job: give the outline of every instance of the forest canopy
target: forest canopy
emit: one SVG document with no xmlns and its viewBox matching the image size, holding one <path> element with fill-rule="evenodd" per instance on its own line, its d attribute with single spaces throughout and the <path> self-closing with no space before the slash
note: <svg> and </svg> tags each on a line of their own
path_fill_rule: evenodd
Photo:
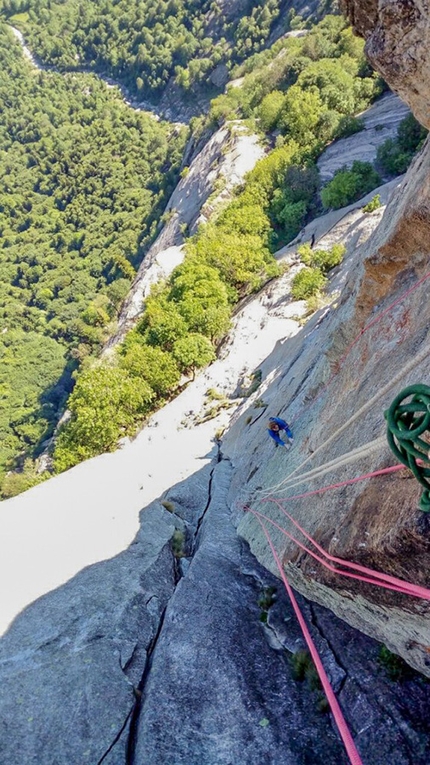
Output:
<svg viewBox="0 0 430 765">
<path fill-rule="evenodd" d="M 204 83 L 219 64 L 229 66 L 264 48 L 276 22 L 281 21 L 281 30 L 286 31 L 288 20 L 284 2 L 269 0 L 228 5 L 206 0 L 104 0 L 100 3 L 93 0 L 1 0 L 0 8 L 5 16 L 12 19 L 25 33 L 30 46 L 44 62 L 63 71 L 85 66 L 110 75 L 124 84 L 134 93 L 157 98 L 172 77 L 184 93 L 200 83 Z"/>
<path fill-rule="evenodd" d="M 157 223 L 176 181 L 186 133 L 126 107 L 118 96 L 92 75 L 37 72 L 25 61 L 9 30 L 0 25 L 0 285 L 0 322 L 2 365 L 0 416 L 2 447 L 0 454 L 0 477 L 19 454 L 31 454 L 52 431 L 70 385 L 70 371 L 104 342 L 145 250 L 156 231 Z"/>
</svg>

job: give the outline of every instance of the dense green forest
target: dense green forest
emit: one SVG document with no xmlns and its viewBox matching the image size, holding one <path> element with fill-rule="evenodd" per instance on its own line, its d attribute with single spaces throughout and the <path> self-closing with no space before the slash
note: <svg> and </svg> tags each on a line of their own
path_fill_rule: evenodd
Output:
<svg viewBox="0 0 430 765">
<path fill-rule="evenodd" d="M 61 70 L 68 70 L 84 65 L 109 74 L 126 85 L 134 94 L 142 93 L 153 98 L 158 96 L 171 78 L 186 92 L 200 83 L 208 83 L 208 78 L 219 63 L 230 66 L 264 47 L 276 22 L 281 21 L 281 31 L 288 28 L 290 16 L 286 12 L 289 2 L 276 0 L 261 0 L 222 5 L 212 0 L 104 0 L 100 3 L 90 0 L 1 0 L 0 10 L 24 31 L 30 46 L 44 62 Z"/>
<path fill-rule="evenodd" d="M 293 238 L 307 221 L 340 201 L 345 204 L 374 187 L 381 180 L 371 166 L 361 163 L 341 172 L 321 190 L 316 160 L 328 142 L 362 129 L 356 115 L 384 90 L 384 83 L 371 71 L 363 55 L 363 42 L 354 36 L 341 16 L 327 16 L 316 26 L 309 25 L 305 37 L 280 39 L 270 47 L 252 55 L 232 71 L 241 82 L 213 100 L 208 114 L 194 119 L 190 125 L 196 136 L 239 118 L 260 134 L 267 153 L 216 217 L 186 241 L 186 259 L 164 284 L 158 284 L 147 300 L 142 318 L 107 364 L 96 360 L 97 350 L 109 334 L 139 262 L 156 231 L 166 197 L 174 186 L 186 135 L 131 109 L 94 77 L 75 72 L 64 75 L 30 69 L 6 31 L 0 30 L 2 121 L 0 129 L 0 171 L 4 180 L 0 197 L 1 252 L 0 349 L 3 363 L 0 375 L 0 408 L 2 497 L 12 496 L 38 481 L 33 460 L 56 423 L 66 401 L 72 415 L 59 431 L 54 454 L 54 468 L 58 472 L 101 452 L 115 449 L 120 436 L 135 433 L 146 416 L 176 392 L 184 379 L 215 358 L 218 343 L 226 333 L 236 303 L 280 272 L 272 252 Z M 411 118 L 400 127 L 399 138 L 382 149 L 377 161 L 392 173 L 405 166 L 424 137 L 422 131 Z M 342 258 L 342 250 L 328 253 L 301 253 L 306 269 L 295 289 L 307 299 L 324 286 L 327 271 Z M 77 383 L 68 399 L 72 373 Z M 9 13 L 26 8 L 9 4 Z M 72 3 L 60 5 L 68 14 Z M 54 16 L 60 6 L 51 2 Z M 18 465 L 21 471 L 4 474 Z"/>
<path fill-rule="evenodd" d="M 220 124 L 229 119 L 246 118 L 260 131 L 271 151 L 256 166 L 233 199 L 214 221 L 200 228 L 195 236 L 187 240 L 185 262 L 175 270 L 166 284 L 157 285 L 146 302 L 144 314 L 109 366 L 99 364 L 78 376 L 74 391 L 67 404 L 73 416 L 59 434 L 54 455 L 55 470 L 63 470 L 90 456 L 115 447 L 120 435 L 133 433 L 141 419 L 164 401 L 177 387 L 182 374 L 191 375 L 214 358 L 217 343 L 228 329 L 231 313 L 238 300 L 254 291 L 279 272 L 272 253 L 282 243 L 289 240 L 299 231 L 307 217 L 319 209 L 319 183 L 315 160 L 328 141 L 357 129 L 353 116 L 381 92 L 383 85 L 369 68 L 363 56 L 363 43 L 353 36 L 344 19 L 329 15 L 304 38 L 279 41 L 273 49 L 257 56 L 251 73 L 245 74 L 241 88 L 233 88 L 212 102 L 209 116 L 203 119 L 204 124 Z M 141 389 L 141 398 L 136 397 L 136 388 Z M 98 429 L 90 427 L 96 420 Z M 199 120 L 192 124 L 197 130 Z"/>
<path fill-rule="evenodd" d="M 186 135 L 147 115 L 127 109 L 119 98 L 94 76 L 37 72 L 25 62 L 20 48 L 4 25 L 0 27 L 0 94 L 1 110 L 0 133 L 0 357 L 0 475 L 15 464 L 17 455 L 31 455 L 51 433 L 71 386 L 70 374 L 77 363 L 96 350 L 107 337 L 116 315 L 175 183 Z"/>
</svg>

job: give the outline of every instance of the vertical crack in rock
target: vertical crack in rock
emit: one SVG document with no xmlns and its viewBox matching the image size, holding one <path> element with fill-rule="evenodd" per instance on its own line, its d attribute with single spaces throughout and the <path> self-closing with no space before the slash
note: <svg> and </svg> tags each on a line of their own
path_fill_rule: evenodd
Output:
<svg viewBox="0 0 430 765">
<path fill-rule="evenodd" d="M 217 441 L 217 452 L 216 461 L 213 467 L 210 472 L 208 484 L 208 496 L 206 504 L 202 512 L 197 520 L 195 531 L 193 536 L 191 552 L 191 557 L 193 557 L 196 549 L 196 545 L 197 539 L 201 525 L 208 510 L 212 499 L 212 487 L 214 472 L 218 463 L 220 463 L 222 459 L 222 455 L 220 445 Z"/>
<path fill-rule="evenodd" d="M 342 662 L 337 652 L 334 648 L 332 643 L 325 633 L 323 628 L 319 625 L 318 618 L 313 603 L 309 600 L 308 602 L 310 622 L 322 640 L 324 641 L 332 655 L 335 662 L 343 674 L 343 677 L 337 681 L 335 691 L 337 696 L 341 693 L 348 678 L 348 670 Z"/>
<path fill-rule="evenodd" d="M 136 700 L 126 717 L 124 722 L 111 744 L 98 761 L 96 765 L 102 765 L 106 758 L 114 748 L 121 737 L 133 713 L 136 706 L 137 700 L 136 696 Z"/>
<path fill-rule="evenodd" d="M 135 702 L 115 740 L 97 764 L 101 764 L 121 736 L 129 721 L 129 730 L 126 748 L 126 765 L 133 765 L 135 761 L 136 740 L 140 714 L 145 695 L 145 688 L 151 670 L 153 655 L 162 632 L 167 607 L 176 592 L 176 588 L 183 575 L 177 557 L 173 554 L 173 562 L 174 589 L 170 598 L 162 612 L 156 632 L 147 649 L 147 656 L 141 680 L 134 692 L 136 697 Z M 196 541 L 201 525 L 212 501 L 212 485 L 215 467 L 223 459 L 219 443 L 216 460 L 209 474 L 207 500 L 205 506 L 197 520 L 191 543 L 190 557 L 192 558 L 196 550 Z"/>
<path fill-rule="evenodd" d="M 124 729 L 130 717 L 130 725 L 126 750 L 126 757 L 125 761 L 126 765 L 133 765 L 134 759 L 137 729 L 142 702 L 144 695 L 145 687 L 151 668 L 153 654 L 163 628 L 164 621 L 167 605 L 162 611 L 156 633 L 150 643 L 147 650 L 147 657 L 141 680 L 140 681 L 138 687 L 134 690 L 136 699 L 131 711 L 122 729 Z M 171 597 L 173 597 L 174 591 Z"/>
</svg>

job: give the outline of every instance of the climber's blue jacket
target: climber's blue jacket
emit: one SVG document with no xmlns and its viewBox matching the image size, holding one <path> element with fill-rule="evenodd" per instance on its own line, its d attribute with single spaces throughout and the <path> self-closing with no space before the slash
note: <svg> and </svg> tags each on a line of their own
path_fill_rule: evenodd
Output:
<svg viewBox="0 0 430 765">
<path fill-rule="evenodd" d="M 274 422 L 279 425 L 280 430 L 284 430 L 289 438 L 293 438 L 293 435 L 287 422 L 280 418 L 274 417 L 270 417 L 269 420 L 270 422 Z M 285 445 L 284 441 L 280 437 L 278 432 L 273 431 L 268 427 L 268 432 L 271 437 L 276 443 L 281 445 Z"/>
</svg>

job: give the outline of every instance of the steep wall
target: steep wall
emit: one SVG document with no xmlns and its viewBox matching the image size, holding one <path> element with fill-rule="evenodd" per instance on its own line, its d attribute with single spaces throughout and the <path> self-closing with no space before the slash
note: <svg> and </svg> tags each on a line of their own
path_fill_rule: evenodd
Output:
<svg viewBox="0 0 430 765">
<path fill-rule="evenodd" d="M 324 247 L 343 240 L 348 244 L 348 258 L 330 281 L 330 304 L 300 331 L 294 317 L 303 312 L 304 304 L 291 302 L 290 282 L 298 266 L 293 247 L 282 255 L 293 268 L 248 301 L 235 316 L 233 331 L 222 349 L 221 357 L 176 399 L 157 412 L 138 437 L 113 454 L 99 456 L 3 504 L 0 519 L 0 627 L 8 628 L 0 642 L 0 718 L 5 722 L 0 740 L 0 761 L 13 765 L 32 760 L 39 765 L 131 764 L 269 765 L 346 765 L 346 758 L 329 715 L 324 715 L 321 694 L 307 681 L 298 681 L 290 658 L 305 646 L 280 580 L 257 562 L 235 530 L 245 490 L 276 483 L 307 454 L 307 435 L 318 445 L 335 418 L 347 416 L 335 407 L 341 386 L 321 401 L 321 423 L 315 417 L 315 408 L 299 413 L 305 392 L 329 373 L 330 359 L 338 358 L 338 318 L 351 319 L 348 297 L 363 269 L 359 246 L 380 222 L 383 208 L 367 216 L 360 210 L 362 203 L 315 221 L 301 234 L 305 240 L 314 235 Z M 392 683 L 378 661 L 379 643 L 355 630 L 324 607 L 299 600 L 365 765 L 427 765 L 430 757 L 430 685 L 409 677 L 402 683 Z M 377 636 L 394 648 L 404 640 L 405 612 L 399 609 L 403 634 L 397 635 L 397 613 L 391 605 L 373 601 L 367 590 L 342 589 L 313 571 L 291 551 L 285 550 L 287 568 L 299 590 L 304 581 L 313 600 L 320 600 L 347 617 L 360 615 L 366 627 L 371 605 L 382 628 Z M 339 519 L 340 549 L 351 540 L 351 508 L 345 504 L 302 505 L 305 521 L 327 533 Z M 296 417 L 296 446 L 289 454 L 268 443 L 264 416 L 284 411 Z M 227 409 L 206 420 L 205 391 L 215 387 L 225 393 L 232 408 L 241 405 L 220 447 L 213 443 L 215 432 L 231 420 Z M 251 397 L 235 398 L 255 367 L 262 370 L 262 383 Z M 241 530 L 266 566 L 271 567 L 264 541 L 250 536 L 246 528 Z M 421 641 L 423 616 L 411 611 L 410 640 Z M 414 513 L 397 521 L 418 536 L 420 532 L 414 525 L 420 513 Z M 351 384 L 359 383 L 361 368 L 357 360 L 346 376 Z M 368 439 L 368 425 L 353 432 L 353 438 Z M 379 189 L 384 203 L 397 183 Z M 268 608 L 268 587 L 277 589 L 275 602 Z M 363 351 L 381 349 L 372 336 Z M 397 557 L 386 549 L 381 565 Z M 403 348 L 404 333 L 390 344 Z M 347 298 L 337 307 L 340 289 Z M 383 329 L 389 337 L 393 317 Z M 162 493 L 162 502 L 147 503 Z M 352 394 L 361 403 L 361 389 Z M 390 535 L 382 538 L 389 549 Z"/>
<path fill-rule="evenodd" d="M 240 504 L 244 497 L 252 508 L 267 515 L 291 533 L 293 527 L 270 500 L 304 493 L 396 463 L 386 444 L 379 444 L 378 448 L 317 478 L 289 484 L 285 481 L 293 471 L 303 472 L 317 467 L 385 435 L 384 411 L 402 388 L 414 382 L 430 382 L 428 280 L 416 288 L 411 296 L 401 300 L 402 294 L 428 272 L 428 219 L 425 215 L 430 164 L 428 148 L 413 165 L 386 210 L 382 220 L 372 237 L 352 256 L 337 308 L 312 320 L 303 332 L 283 344 L 272 358 L 274 369 L 270 382 L 260 392 L 269 413 L 292 420 L 296 443 L 290 453 L 261 443 L 264 433 L 261 423 L 253 425 L 255 410 L 246 408 L 226 438 L 224 447 L 236 468 L 231 500 Z M 333 555 L 369 566 L 429 586 L 430 541 L 428 520 L 416 507 L 421 488 L 404 474 L 373 479 L 317 496 L 288 502 L 288 511 Z M 419 670 L 430 676 L 429 604 L 335 577 L 298 550 L 297 546 L 275 530 L 275 538 L 293 585 L 308 597 L 327 606 L 356 627 L 381 640 Z M 275 572 L 274 562 L 257 519 L 248 513 L 239 522 L 239 532 L 248 540 L 258 559 Z M 374 320 L 398 298 L 400 302 L 358 340 L 345 359 L 343 354 L 369 320 Z M 336 436 L 337 432 L 351 419 L 350 424 Z"/>
<path fill-rule="evenodd" d="M 410 107 L 418 120 L 426 127 L 430 127 L 429 96 L 430 60 L 428 55 L 430 36 L 429 0 L 341 0 L 341 7 L 349 17 L 356 32 L 366 39 L 366 53 L 373 66 L 379 71 L 390 86 Z"/>
<path fill-rule="evenodd" d="M 240 502 L 241 484 L 247 484 L 249 504 L 292 531 L 290 524 L 270 499 L 311 491 L 339 480 L 352 478 L 394 463 L 393 455 L 383 443 L 353 461 L 314 480 L 286 481 L 290 473 L 310 470 L 385 435 L 384 411 L 402 388 L 414 382 L 430 383 L 428 280 L 418 283 L 429 272 L 430 236 L 430 145 L 428 140 L 387 207 L 379 227 L 352 260 L 336 311 L 313 320 L 303 332 L 278 350 L 277 376 L 262 394 L 269 412 L 293 420 L 296 439 L 294 450 L 287 456 L 281 448 L 275 456 L 259 446 L 260 432 L 253 438 L 252 423 L 245 436 L 251 459 L 243 459 L 243 429 L 250 412 L 245 412 L 227 438 L 226 449 L 236 466 L 233 501 Z M 429 585 L 430 541 L 430 519 L 417 509 L 420 487 L 406 472 L 354 484 L 342 490 L 288 502 L 288 510 L 331 554 L 394 574 L 409 581 Z M 356 627 L 381 640 L 419 670 L 430 676 L 430 609 L 426 603 L 356 583 L 330 573 L 298 550 L 297 546 L 277 531 L 275 537 L 291 581 L 303 594 L 327 606 Z M 347 2 L 343 3 L 356 30 L 365 36 L 368 57 L 390 84 L 408 103 L 418 119 L 428 127 L 430 99 L 428 84 L 429 4 L 425 2 Z M 249 513 L 239 523 L 239 529 L 263 564 L 274 570 L 274 563 L 258 521 Z M 368 321 L 375 322 L 371 330 L 359 336 Z M 401 297 L 410 288 L 410 296 Z"/>
</svg>

